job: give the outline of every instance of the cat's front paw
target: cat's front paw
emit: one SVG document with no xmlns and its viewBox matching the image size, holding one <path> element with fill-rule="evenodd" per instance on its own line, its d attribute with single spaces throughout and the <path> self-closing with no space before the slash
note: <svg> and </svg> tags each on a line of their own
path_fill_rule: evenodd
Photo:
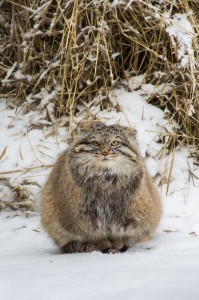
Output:
<svg viewBox="0 0 199 300">
<path fill-rule="evenodd" d="M 126 251 L 127 251 L 128 247 L 127 246 L 123 246 L 123 247 L 119 249 L 113 248 L 108 248 L 101 251 L 102 253 L 107 254 L 111 254 L 122 253 Z"/>
<path fill-rule="evenodd" d="M 114 254 L 119 253 L 121 252 L 117 249 L 113 249 L 109 248 L 111 249 L 106 249 L 102 250 L 102 253 L 107 254 Z"/>
<path fill-rule="evenodd" d="M 88 252 L 99 251 L 97 245 L 87 242 L 71 241 L 62 247 L 61 249 L 63 253 L 79 253 Z"/>
</svg>

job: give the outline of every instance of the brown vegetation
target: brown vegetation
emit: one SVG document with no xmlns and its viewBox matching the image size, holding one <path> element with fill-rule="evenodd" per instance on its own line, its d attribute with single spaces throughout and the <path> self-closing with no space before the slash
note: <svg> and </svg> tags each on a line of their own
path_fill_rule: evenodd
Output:
<svg viewBox="0 0 199 300">
<path fill-rule="evenodd" d="M 172 1 L 168 0 L 162 1 L 117 1 L 100 0 L 96 1 L 76 0 L 49 1 L 38 0 L 34 1 L 26 0 L 1 0 L 0 5 L 0 97 L 5 97 L 19 101 L 25 101 L 28 109 L 36 109 L 44 97 L 44 90 L 49 99 L 41 105 L 45 106 L 50 102 L 54 104 L 54 115 L 66 114 L 70 115 L 70 123 L 77 110 L 77 103 L 90 101 L 97 95 L 108 95 L 109 91 L 120 84 L 122 79 L 126 79 L 127 84 L 130 77 L 146 73 L 146 83 L 151 83 L 157 85 L 161 83 L 173 83 L 172 91 L 164 95 L 150 95 L 149 101 L 163 108 L 167 107 L 172 117 L 176 119 L 180 127 L 177 137 L 181 140 L 198 143 L 199 137 L 199 118 L 198 57 L 199 53 L 198 40 L 199 1 L 182 0 Z M 187 16 L 195 31 L 195 38 L 193 39 L 194 59 L 183 67 L 179 54 L 179 41 L 168 34 L 165 13 L 166 11 L 171 19 L 174 14 L 194 11 Z M 157 71 L 162 72 L 160 77 L 155 76 Z"/>
</svg>

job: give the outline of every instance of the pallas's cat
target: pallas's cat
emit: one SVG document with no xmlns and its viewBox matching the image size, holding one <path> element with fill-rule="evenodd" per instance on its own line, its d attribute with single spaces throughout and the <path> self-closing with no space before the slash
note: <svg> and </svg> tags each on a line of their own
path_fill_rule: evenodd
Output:
<svg viewBox="0 0 199 300">
<path fill-rule="evenodd" d="M 152 236 L 159 223 L 162 212 L 162 207 L 159 195 L 140 155 L 136 139 L 136 133 L 134 129 L 117 125 L 107 126 L 100 122 L 81 124 L 74 138 L 70 143 L 68 148 L 57 160 L 44 188 L 41 201 L 41 218 L 44 228 L 64 253 L 100 251 L 106 253 L 113 253 L 122 252 L 136 243 L 147 240 Z"/>
</svg>

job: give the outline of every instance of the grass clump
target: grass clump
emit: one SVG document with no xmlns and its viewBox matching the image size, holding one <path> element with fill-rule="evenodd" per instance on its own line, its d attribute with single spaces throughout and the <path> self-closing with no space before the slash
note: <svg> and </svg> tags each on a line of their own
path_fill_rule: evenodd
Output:
<svg viewBox="0 0 199 300">
<path fill-rule="evenodd" d="M 0 77 L 1 81 L 0 90 L 0 96 L 17 101 L 25 103 L 27 109 L 45 108 L 51 114 L 58 117 L 62 114 L 69 114 L 71 123 L 78 109 L 78 104 L 91 101 L 96 95 L 108 95 L 110 90 L 120 85 L 124 78 L 128 84 L 129 79 L 134 76 L 145 74 L 145 83 L 150 83 L 156 86 L 160 84 L 172 84 L 172 89 L 164 94 L 151 93 L 148 100 L 155 105 L 168 109 L 172 117 L 176 119 L 180 127 L 179 139 L 198 144 L 199 136 L 199 92 L 198 83 L 199 69 L 198 64 L 199 48 L 198 38 L 199 2 L 184 0 L 146 1 L 70 0 L 55 1 L 51 0 L 46 1 L 40 0 L 33 1 L 27 0 L 2 0 L 0 6 Z M 183 18 L 191 27 L 182 28 Z"/>
</svg>

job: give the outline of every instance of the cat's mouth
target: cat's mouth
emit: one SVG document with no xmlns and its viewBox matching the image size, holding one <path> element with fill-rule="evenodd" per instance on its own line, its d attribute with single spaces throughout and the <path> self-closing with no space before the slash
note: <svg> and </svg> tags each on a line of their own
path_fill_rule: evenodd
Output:
<svg viewBox="0 0 199 300">
<path fill-rule="evenodd" d="M 103 161 L 108 161 L 112 159 L 113 158 L 117 157 L 119 155 L 114 154 L 110 154 L 105 156 L 103 155 L 95 155 L 96 157 Z"/>
</svg>

